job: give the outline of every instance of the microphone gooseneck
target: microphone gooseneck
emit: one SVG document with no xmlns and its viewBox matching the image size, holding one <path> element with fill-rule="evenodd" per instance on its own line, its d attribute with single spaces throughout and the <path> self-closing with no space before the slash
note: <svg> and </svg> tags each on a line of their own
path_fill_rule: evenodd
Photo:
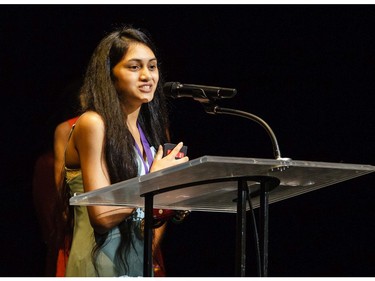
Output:
<svg viewBox="0 0 375 281">
<path fill-rule="evenodd" d="M 231 98 L 237 94 L 237 89 L 216 87 L 199 85 L 185 84 L 177 82 L 166 82 L 163 87 L 165 95 L 174 99 L 183 97 L 192 98 L 201 103 L 204 107 L 206 112 L 210 114 L 223 114 L 239 116 L 249 119 L 258 123 L 266 130 L 271 140 L 273 147 L 274 156 L 276 160 L 286 161 L 290 161 L 290 158 L 282 158 L 277 139 L 271 127 L 261 118 L 253 114 L 235 109 L 226 108 L 222 108 L 213 103 L 220 99 Z"/>
<path fill-rule="evenodd" d="M 257 116 L 253 114 L 247 112 L 234 109 L 227 108 L 223 108 L 216 105 L 212 107 L 205 107 L 207 113 L 216 114 L 224 114 L 238 116 L 246 118 L 256 122 L 262 126 L 267 132 L 271 140 L 273 147 L 274 156 L 276 160 L 289 161 L 292 159 L 288 158 L 282 158 L 277 139 L 272 129 L 271 128 L 264 120 Z"/>
</svg>

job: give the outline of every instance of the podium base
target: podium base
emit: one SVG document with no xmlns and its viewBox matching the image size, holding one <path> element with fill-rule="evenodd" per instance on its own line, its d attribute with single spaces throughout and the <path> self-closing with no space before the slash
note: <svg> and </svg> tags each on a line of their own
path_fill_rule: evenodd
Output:
<svg viewBox="0 0 375 281">
<path fill-rule="evenodd" d="M 266 277 L 268 273 L 268 194 L 280 184 L 280 180 L 274 177 L 266 176 L 240 176 L 242 177 L 221 178 L 217 179 L 200 181 L 191 183 L 166 187 L 161 190 L 157 190 L 140 195 L 145 198 L 145 209 L 144 250 L 144 277 L 151 277 L 153 268 L 152 261 L 152 247 L 153 233 L 152 229 L 153 225 L 153 207 L 154 196 L 161 193 L 188 187 L 213 183 L 229 181 L 238 181 L 237 197 L 234 201 L 237 201 L 236 232 L 236 263 L 235 272 L 237 277 L 244 277 L 246 273 L 246 209 L 247 200 L 251 205 L 250 193 L 247 182 L 250 181 L 260 183 L 260 188 L 256 192 L 260 199 L 260 215 L 259 219 L 260 233 L 260 241 L 255 242 L 261 246 L 258 252 L 258 273 L 260 277 Z M 257 233 L 256 223 L 253 222 L 254 240 L 258 237 Z"/>
</svg>

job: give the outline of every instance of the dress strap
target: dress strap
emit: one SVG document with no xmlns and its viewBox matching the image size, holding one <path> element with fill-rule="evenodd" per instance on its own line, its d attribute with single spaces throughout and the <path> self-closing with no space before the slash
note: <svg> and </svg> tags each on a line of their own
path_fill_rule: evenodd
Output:
<svg viewBox="0 0 375 281">
<path fill-rule="evenodd" d="M 71 126 L 71 127 L 67 141 L 65 145 L 64 152 L 64 166 L 66 170 L 66 153 L 67 147 L 72 135 L 77 122 L 82 115 L 81 115 L 79 116 L 78 116 L 74 118 L 70 119 L 65 122 L 68 122 Z"/>
<path fill-rule="evenodd" d="M 77 116 L 77 117 L 72 118 L 66 121 L 69 123 L 70 127 L 72 127 L 76 122 L 79 118 L 81 116 Z"/>
</svg>

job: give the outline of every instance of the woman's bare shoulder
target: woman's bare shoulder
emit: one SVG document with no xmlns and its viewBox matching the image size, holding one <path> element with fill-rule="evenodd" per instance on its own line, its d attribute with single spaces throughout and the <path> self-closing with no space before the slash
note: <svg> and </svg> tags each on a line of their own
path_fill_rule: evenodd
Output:
<svg viewBox="0 0 375 281">
<path fill-rule="evenodd" d="M 97 113 L 93 111 L 88 111 L 84 113 L 83 113 L 77 121 L 75 125 L 77 130 L 84 129 L 82 130 L 89 129 L 95 129 L 95 128 L 99 129 L 103 129 L 104 127 L 104 122 L 102 117 Z"/>
<path fill-rule="evenodd" d="M 73 137 L 74 137 L 76 143 L 87 143 L 87 141 L 92 140 L 97 141 L 103 139 L 105 132 L 104 122 L 101 116 L 97 113 L 92 111 L 88 111 L 81 115 L 81 117 L 77 121 L 75 125 L 74 133 Z"/>
</svg>

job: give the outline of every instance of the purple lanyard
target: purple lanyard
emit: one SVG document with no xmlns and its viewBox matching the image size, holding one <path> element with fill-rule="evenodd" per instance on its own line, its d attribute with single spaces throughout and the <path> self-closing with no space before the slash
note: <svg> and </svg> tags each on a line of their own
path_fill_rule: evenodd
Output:
<svg viewBox="0 0 375 281">
<path fill-rule="evenodd" d="M 149 173 L 149 168 L 152 165 L 153 161 L 153 156 L 148 142 L 139 124 L 139 122 L 137 125 L 140 135 L 142 145 L 146 154 L 147 159 L 149 166 L 149 167 L 147 167 L 146 162 L 145 164 L 144 158 L 139 147 L 135 141 L 135 146 L 140 156 L 145 169 L 145 174 Z"/>
</svg>

